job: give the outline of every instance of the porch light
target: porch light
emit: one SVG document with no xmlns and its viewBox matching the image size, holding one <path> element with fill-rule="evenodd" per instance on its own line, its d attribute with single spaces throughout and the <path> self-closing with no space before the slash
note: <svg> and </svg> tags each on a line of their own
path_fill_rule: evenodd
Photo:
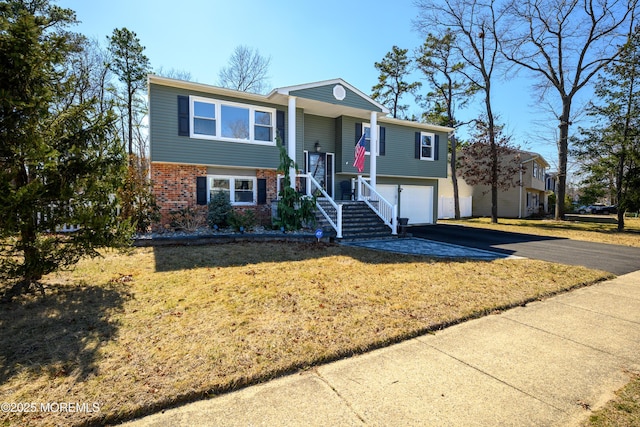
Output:
<svg viewBox="0 0 640 427">
<path fill-rule="evenodd" d="M 321 145 L 320 145 L 319 141 L 316 141 L 314 145 L 314 148 L 316 153 L 320 153 L 322 149 Z"/>
</svg>

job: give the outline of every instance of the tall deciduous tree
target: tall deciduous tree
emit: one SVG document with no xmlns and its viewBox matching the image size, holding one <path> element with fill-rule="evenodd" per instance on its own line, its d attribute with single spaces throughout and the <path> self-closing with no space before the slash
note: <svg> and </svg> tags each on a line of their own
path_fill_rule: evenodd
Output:
<svg viewBox="0 0 640 427">
<path fill-rule="evenodd" d="M 219 73 L 219 86 L 245 92 L 262 93 L 266 92 L 268 83 L 268 75 L 271 59 L 261 55 L 258 49 L 254 49 L 243 45 L 239 45 L 234 50 L 229 60 L 228 65 L 222 68 Z"/>
<path fill-rule="evenodd" d="M 419 11 L 419 15 L 415 23 L 418 29 L 424 33 L 428 31 L 438 31 L 444 34 L 448 28 L 456 34 L 454 48 L 465 65 L 460 71 L 468 81 L 482 93 L 484 100 L 484 115 L 487 119 L 482 123 L 486 128 L 489 145 L 490 171 L 490 181 L 494 183 L 498 182 L 498 146 L 496 140 L 496 128 L 492 100 L 492 85 L 494 78 L 494 73 L 499 65 L 499 52 L 500 36 L 498 32 L 498 26 L 502 18 L 497 6 L 493 1 L 478 0 L 418 0 L 417 4 Z M 492 205 L 491 216 L 491 223 L 498 223 L 498 189 L 497 185 L 492 185 L 491 192 Z"/>
<path fill-rule="evenodd" d="M 393 117 L 397 118 L 399 113 L 407 111 L 409 105 L 404 105 L 400 104 L 401 97 L 406 94 L 413 94 L 421 86 L 421 82 L 414 82 L 410 83 L 405 80 L 412 70 L 412 62 L 408 55 L 408 50 L 393 46 L 391 51 L 387 53 L 381 62 L 375 62 L 374 66 L 379 71 L 378 84 L 372 87 L 372 98 L 378 101 L 387 107 L 391 112 Z"/>
<path fill-rule="evenodd" d="M 146 86 L 146 78 L 151 69 L 149 59 L 144 53 L 144 48 L 141 44 L 135 32 L 123 28 L 114 30 L 109 39 L 109 50 L 112 56 L 110 66 L 111 70 L 117 75 L 123 85 L 125 114 L 127 118 L 122 127 L 127 129 L 128 149 L 129 155 L 134 155 L 134 135 L 139 116 L 143 116 L 146 110 L 141 104 L 139 99 L 140 93 Z M 137 153 L 143 155 L 145 153 Z"/>
<path fill-rule="evenodd" d="M 564 219 L 564 201 L 566 192 L 569 131 L 572 120 L 572 108 L 575 97 L 604 67 L 616 58 L 619 52 L 616 46 L 624 43 L 627 32 L 625 26 L 633 18 L 638 0 L 570 0 L 566 1 L 546 0 L 510 0 L 506 9 L 511 18 L 502 49 L 507 59 L 529 71 L 539 79 L 539 88 L 545 96 L 549 92 L 555 93 L 559 101 L 554 113 L 559 122 L 558 159 L 558 182 L 555 218 Z"/>
<path fill-rule="evenodd" d="M 576 153 L 583 162 L 583 168 L 592 183 L 612 183 L 615 194 L 613 200 L 618 203 L 618 231 L 624 230 L 625 210 L 630 209 L 640 209 L 640 185 L 640 115 L 640 26 L 630 33 L 628 41 L 621 49 L 619 58 L 605 67 L 603 75 L 598 78 L 595 89 L 596 99 L 588 108 L 588 115 L 594 119 L 595 125 L 588 129 L 581 129 L 581 136 L 576 143 Z"/>
<path fill-rule="evenodd" d="M 454 46 L 455 34 L 448 28 L 442 37 L 438 37 L 430 33 L 426 36 L 424 44 L 416 51 L 416 62 L 418 67 L 423 73 L 431 90 L 426 94 L 425 103 L 429 112 L 426 117 L 430 123 L 456 128 L 460 125 L 455 117 L 456 107 L 464 107 L 479 89 L 471 82 L 467 80 L 461 72 L 465 65 L 456 54 Z M 457 167 L 457 144 L 455 132 L 449 136 L 451 177 L 454 195 L 454 213 L 456 219 L 460 219 L 459 191 L 456 171 Z"/>
<path fill-rule="evenodd" d="M 97 256 L 97 247 L 123 245 L 130 234 L 126 223 L 116 219 L 117 200 L 113 197 L 125 171 L 126 158 L 116 134 L 113 112 L 102 105 L 97 97 L 89 92 L 82 96 L 77 93 L 87 76 L 67 72 L 71 65 L 65 60 L 82 51 L 84 39 L 67 31 L 66 27 L 75 22 L 74 11 L 50 5 L 48 1 L 11 0 L 0 3 L 0 134 L 0 281 L 4 301 L 8 300 L 37 284 L 44 274 L 75 264 L 82 256 Z M 68 234 L 56 233 L 65 224 L 80 226 L 77 232 Z"/>
</svg>

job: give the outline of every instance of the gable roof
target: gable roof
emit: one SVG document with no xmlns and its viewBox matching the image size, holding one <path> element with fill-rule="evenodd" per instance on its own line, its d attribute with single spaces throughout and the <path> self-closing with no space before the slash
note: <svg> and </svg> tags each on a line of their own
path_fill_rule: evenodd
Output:
<svg viewBox="0 0 640 427">
<path fill-rule="evenodd" d="M 342 79 L 340 78 L 279 88 L 274 89 L 266 95 L 238 91 L 211 85 L 181 80 L 151 74 L 147 77 L 149 83 L 196 91 L 207 94 L 227 96 L 257 102 L 267 102 L 279 105 L 286 106 L 290 96 L 296 96 L 296 108 L 301 108 L 308 114 L 334 118 L 342 116 L 350 116 L 369 121 L 371 112 L 377 112 L 379 123 L 386 123 L 412 127 L 424 130 L 429 130 L 443 132 L 452 132 L 453 128 L 393 118 L 388 116 L 389 112 L 387 108 Z"/>
<path fill-rule="evenodd" d="M 348 107 L 359 108 L 371 111 L 376 111 L 386 115 L 390 112 L 385 106 L 379 103 L 342 79 L 334 79 L 279 88 L 274 89 L 267 97 L 271 97 L 277 94 L 294 96 L 305 99 L 326 102 L 335 105 L 340 105 Z"/>
</svg>

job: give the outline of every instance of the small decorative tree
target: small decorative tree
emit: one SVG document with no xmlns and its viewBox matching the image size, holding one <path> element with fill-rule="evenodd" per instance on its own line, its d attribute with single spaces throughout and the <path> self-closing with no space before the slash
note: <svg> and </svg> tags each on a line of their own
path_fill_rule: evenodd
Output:
<svg viewBox="0 0 640 427">
<path fill-rule="evenodd" d="M 227 224 L 228 217 L 232 211 L 232 207 L 228 195 L 222 191 L 218 191 L 211 199 L 208 205 L 208 213 L 207 220 L 208 224 L 211 228 L 215 228 L 215 226 L 221 227 Z"/>
<path fill-rule="evenodd" d="M 301 194 L 291 187 L 290 168 L 296 167 L 295 162 L 289 157 L 287 152 L 280 142 L 280 138 L 277 136 L 277 141 L 280 151 L 280 164 L 278 171 L 284 173 L 283 187 L 279 193 L 279 197 L 277 211 L 278 217 L 274 222 L 274 224 L 288 231 L 297 230 L 301 229 L 304 223 L 311 223 L 315 221 L 314 213 L 316 202 L 316 196 L 307 196 Z"/>
</svg>

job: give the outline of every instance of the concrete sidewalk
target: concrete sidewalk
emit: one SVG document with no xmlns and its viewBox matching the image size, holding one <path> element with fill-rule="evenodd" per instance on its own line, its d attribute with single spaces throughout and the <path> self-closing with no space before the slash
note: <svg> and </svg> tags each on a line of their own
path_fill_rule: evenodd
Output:
<svg viewBox="0 0 640 427">
<path fill-rule="evenodd" d="M 613 397 L 613 393 L 628 382 L 630 372 L 640 372 L 640 271 L 546 300 L 454 326 L 432 335 L 422 336 L 393 346 L 318 367 L 313 370 L 289 376 L 222 396 L 169 410 L 126 424 L 132 426 L 185 426 L 189 425 L 230 426 L 334 426 L 365 425 L 388 426 L 572 426 L 578 424 Z"/>
</svg>

